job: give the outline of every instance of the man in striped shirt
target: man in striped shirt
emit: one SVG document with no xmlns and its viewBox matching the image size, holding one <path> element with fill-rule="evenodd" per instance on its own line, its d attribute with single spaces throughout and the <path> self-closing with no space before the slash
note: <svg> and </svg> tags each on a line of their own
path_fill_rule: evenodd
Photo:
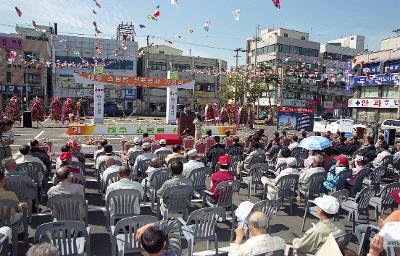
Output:
<svg viewBox="0 0 400 256">
<path fill-rule="evenodd" d="M 179 256 L 182 254 L 181 243 L 181 227 L 178 221 L 174 220 L 160 220 L 146 225 L 137 230 L 136 239 L 138 241 L 140 241 L 141 249 L 149 255 L 166 256 Z"/>
<path fill-rule="evenodd" d="M 2 125 L 0 127 L 0 161 L 5 158 L 12 156 L 12 150 L 10 146 L 14 143 L 15 136 L 13 132 L 11 131 L 14 123 L 14 121 L 10 120 L 4 120 L 6 121 L 2 121 Z"/>
</svg>

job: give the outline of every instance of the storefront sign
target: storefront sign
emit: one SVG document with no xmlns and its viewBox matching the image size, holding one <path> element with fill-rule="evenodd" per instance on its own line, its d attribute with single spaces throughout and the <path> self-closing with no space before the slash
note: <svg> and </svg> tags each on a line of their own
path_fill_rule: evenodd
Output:
<svg viewBox="0 0 400 256">
<path fill-rule="evenodd" d="M 378 85 L 383 85 L 381 84 L 392 85 L 399 84 L 400 82 L 400 77 L 399 73 L 394 73 L 390 74 L 379 74 L 367 76 L 356 76 L 353 78 L 353 82 L 355 86 L 359 86 Z"/>
<path fill-rule="evenodd" d="M 94 74 L 97 75 L 102 75 L 104 72 L 104 66 L 94 66 Z"/>
<path fill-rule="evenodd" d="M 316 109 L 310 108 L 299 108 L 283 107 L 278 107 L 278 111 L 281 112 L 285 112 L 302 113 L 316 113 Z"/>
<path fill-rule="evenodd" d="M 348 107 L 346 102 L 334 102 L 334 109 L 347 109 Z"/>
<path fill-rule="evenodd" d="M 133 89 L 125 89 L 125 98 L 128 99 L 132 99 L 136 100 L 137 98 L 137 89 L 135 88 L 131 88 Z"/>
<path fill-rule="evenodd" d="M 211 98 L 215 98 L 215 92 L 211 92 L 199 91 L 195 91 L 194 96 L 197 97 Z"/>
<path fill-rule="evenodd" d="M 20 38 L 10 37 L 0 36 L 0 48 L 13 49 L 22 49 L 22 39 Z"/>
<path fill-rule="evenodd" d="M 22 86 L 6 85 L 1 85 L 0 88 L 0 93 L 5 94 L 21 94 L 21 93 L 25 95 L 26 93 L 26 86 Z M 38 86 L 28 86 L 28 94 L 31 95 L 44 95 L 44 87 Z"/>
<path fill-rule="evenodd" d="M 318 106 L 319 101 L 315 100 L 307 100 L 289 99 L 282 99 L 281 104 L 283 105 L 281 106 L 294 107 L 308 107 L 306 108 L 314 107 Z"/>
<path fill-rule="evenodd" d="M 160 134 L 176 134 L 178 131 L 178 125 L 143 125 L 121 124 L 99 125 L 85 125 L 73 124 L 68 126 L 67 135 L 103 135 L 107 136 L 120 135 L 141 135 L 145 132 L 149 132 L 149 135 Z M 204 135 L 209 128 L 214 135 L 224 135 L 226 130 L 230 130 L 232 134 L 236 134 L 236 126 L 203 126 L 202 129 Z"/>
<path fill-rule="evenodd" d="M 382 109 L 398 108 L 398 100 L 396 99 L 349 99 L 348 102 L 348 107 L 357 108 L 384 108 Z"/>
<path fill-rule="evenodd" d="M 95 83 L 94 86 L 94 122 L 97 123 L 103 123 L 104 111 L 104 95 L 105 97 L 104 90 L 104 85 Z"/>
<path fill-rule="evenodd" d="M 194 80 L 171 79 L 150 77 L 121 76 L 109 75 L 97 75 L 85 73 L 81 73 L 79 74 L 74 74 L 74 78 L 77 83 L 90 84 L 95 82 L 105 84 L 111 84 L 115 85 L 128 86 L 164 88 L 171 87 L 187 89 L 194 89 Z"/>
</svg>

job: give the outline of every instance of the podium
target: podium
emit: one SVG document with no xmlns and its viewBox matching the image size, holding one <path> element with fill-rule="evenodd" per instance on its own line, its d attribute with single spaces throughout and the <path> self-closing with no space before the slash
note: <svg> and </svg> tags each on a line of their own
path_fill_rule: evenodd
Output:
<svg viewBox="0 0 400 256">
<path fill-rule="evenodd" d="M 177 119 L 178 127 L 178 134 L 181 135 L 187 127 L 188 128 L 189 128 L 191 132 L 190 133 L 191 136 L 194 136 L 195 132 L 195 127 L 193 123 L 194 119 L 194 117 L 190 116 L 184 116 Z"/>
</svg>

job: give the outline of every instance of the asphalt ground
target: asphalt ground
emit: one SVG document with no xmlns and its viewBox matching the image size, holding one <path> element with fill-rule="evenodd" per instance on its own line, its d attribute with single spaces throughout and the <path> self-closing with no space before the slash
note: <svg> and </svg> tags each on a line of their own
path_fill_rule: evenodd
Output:
<svg viewBox="0 0 400 256">
<path fill-rule="evenodd" d="M 111 245 L 108 233 L 105 226 L 106 221 L 105 217 L 104 200 L 97 190 L 97 182 L 94 174 L 93 163 L 92 159 L 86 158 L 87 181 L 85 185 L 86 189 L 86 198 L 89 203 L 89 225 L 91 228 L 91 249 L 92 255 L 111 255 Z M 18 148 L 23 144 L 29 143 L 32 138 L 40 139 L 49 138 L 53 140 L 53 151 L 54 157 L 59 154 L 61 146 L 67 142 L 71 137 L 66 134 L 66 128 L 52 128 L 52 123 L 48 121 L 43 124 L 44 128 L 13 128 L 16 135 L 15 143 L 12 146 L 14 156 L 18 157 Z M 288 203 L 285 203 L 276 216 L 272 217 L 271 224 L 269 230 L 270 234 L 282 237 L 287 243 L 291 243 L 294 238 L 299 237 L 303 234 L 300 230 L 304 211 L 304 206 L 301 202 L 299 206 L 295 206 L 293 215 L 289 216 L 289 212 Z M 26 250 L 34 243 L 33 239 L 37 226 L 43 223 L 52 221 L 50 215 L 45 205 L 41 205 L 41 212 L 34 214 L 33 220 L 29 228 L 29 239 L 28 243 L 19 241 L 19 255 L 25 255 Z M 219 248 L 225 247 L 229 246 L 231 228 L 231 212 L 228 210 L 228 217 L 226 222 L 218 224 L 216 230 L 219 242 Z M 247 200 L 247 188 L 242 186 L 239 195 L 235 193 L 233 200 L 235 206 Z M 119 150 L 122 136 L 106 137 L 116 150 Z M 155 215 L 156 213 L 152 211 L 148 203 L 141 203 L 141 214 Z M 203 251 L 207 250 L 206 246 L 206 242 L 197 242 L 194 248 L 195 252 L 203 252 L 202 255 L 208 255 Z M 347 231 L 351 233 L 351 225 L 347 220 L 347 215 L 343 212 L 341 220 L 346 226 Z M 249 200 L 255 203 L 261 200 L 261 190 L 259 190 L 256 196 L 252 196 Z M 246 128 L 238 131 L 239 136 L 245 136 L 254 132 Z M 267 135 L 271 136 L 276 129 L 275 127 L 262 126 L 266 131 Z M 201 202 L 194 200 L 191 207 L 190 211 L 201 208 Z M 310 217 L 307 220 L 305 228 L 307 229 L 311 227 L 311 222 L 316 223 L 317 219 Z M 370 212 L 370 222 L 374 223 L 374 215 L 372 209 Z M 183 242 L 184 255 L 188 252 L 186 242 Z M 358 246 L 352 243 L 348 247 L 356 251 Z M 366 223 L 366 216 L 361 216 L 360 223 Z M 146 118 L 146 122 L 160 122 L 151 118 Z M 85 136 L 80 136 L 81 141 L 85 140 Z M 210 243 L 210 248 L 213 249 L 213 243 Z M 112 120 L 114 123 L 119 121 Z M 212 251 L 209 255 L 213 255 Z"/>
</svg>

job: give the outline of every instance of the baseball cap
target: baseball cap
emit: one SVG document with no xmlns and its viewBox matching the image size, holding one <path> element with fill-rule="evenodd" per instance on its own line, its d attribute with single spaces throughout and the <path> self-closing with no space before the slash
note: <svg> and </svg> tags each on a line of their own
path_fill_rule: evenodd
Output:
<svg viewBox="0 0 400 256">
<path fill-rule="evenodd" d="M 397 204 L 400 204 L 400 190 L 393 190 L 391 193 L 392 198 L 394 199 Z"/>
<path fill-rule="evenodd" d="M 340 155 L 342 156 L 339 156 L 335 158 L 337 162 L 338 162 L 342 165 L 347 165 L 348 163 L 348 159 L 344 156 Z"/>
<path fill-rule="evenodd" d="M 317 197 L 314 201 L 315 204 L 321 209 L 325 212 L 329 214 L 335 214 L 338 212 L 340 205 L 336 198 L 332 196 L 326 195 L 325 195 L 321 197 Z"/>
<path fill-rule="evenodd" d="M 151 147 L 151 144 L 149 142 L 145 142 L 144 144 L 143 142 L 142 148 L 147 149 Z"/>
<path fill-rule="evenodd" d="M 166 145 L 167 144 L 166 139 L 162 139 L 158 142 L 162 145 Z"/>
<path fill-rule="evenodd" d="M 197 156 L 197 150 L 196 149 L 192 149 L 186 153 L 186 155 L 192 157 Z"/>
<path fill-rule="evenodd" d="M 290 158 L 287 158 L 286 162 L 288 166 L 296 166 L 297 164 L 297 159 L 293 157 L 288 157 Z"/>
<path fill-rule="evenodd" d="M 72 159 L 72 155 L 71 152 L 62 152 L 60 155 L 60 160 L 63 161 Z"/>
<path fill-rule="evenodd" d="M 134 137 L 133 141 L 135 145 L 139 145 L 141 143 L 141 139 L 138 137 Z"/>
<path fill-rule="evenodd" d="M 230 161 L 229 156 L 225 154 L 225 155 L 220 156 L 219 159 L 218 163 L 221 165 L 228 165 Z"/>
</svg>

